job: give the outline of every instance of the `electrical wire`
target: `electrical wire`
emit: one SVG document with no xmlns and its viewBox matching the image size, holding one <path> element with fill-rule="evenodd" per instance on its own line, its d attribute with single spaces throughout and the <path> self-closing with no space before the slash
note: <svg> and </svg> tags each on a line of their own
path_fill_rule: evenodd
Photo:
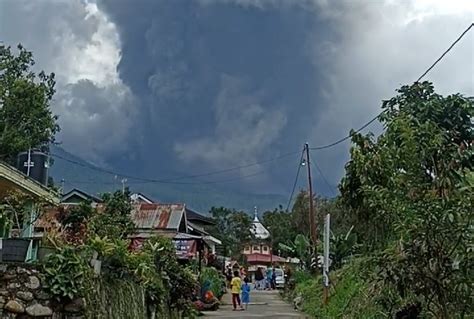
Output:
<svg viewBox="0 0 474 319">
<path fill-rule="evenodd" d="M 451 50 L 473 27 L 474 23 L 471 23 L 461 34 L 448 48 L 448 49 L 444 51 L 438 59 L 414 82 L 416 83 L 420 82 Z M 382 110 L 374 117 L 360 128 L 347 136 L 336 141 L 332 143 L 326 145 L 311 147 L 310 150 L 320 150 L 330 148 L 343 142 L 351 138 L 354 134 L 358 133 L 374 122 L 383 112 Z"/>
<path fill-rule="evenodd" d="M 225 169 L 199 174 L 183 176 L 165 179 L 152 179 L 118 173 L 113 171 L 86 164 L 66 158 L 56 154 L 50 154 L 52 156 L 83 167 L 109 174 L 116 175 L 130 179 L 152 183 L 172 183 L 184 179 L 188 179 L 213 175 L 220 174 L 267 163 L 298 153 L 299 152 L 291 152 L 273 158 L 249 164 L 237 166 Z M 312 147 L 309 150 L 318 150 L 327 149 L 337 145 L 351 138 L 353 134 L 361 131 L 377 120 L 383 111 L 369 121 L 353 133 L 334 142 L 324 145 Z M 415 83 L 421 81 L 468 32 L 474 25 L 472 22 L 468 27 L 428 69 L 419 77 Z M 209 181 L 200 183 L 209 183 L 220 182 L 222 181 Z M 290 200 L 292 198 L 295 186 L 294 186 Z M 299 168 L 298 173 L 299 175 Z"/>
<path fill-rule="evenodd" d="M 368 122 L 361 127 L 357 130 L 347 136 L 336 141 L 332 143 L 325 145 L 313 147 L 308 148 L 311 150 L 320 150 L 330 148 L 343 142 L 351 138 L 354 134 L 358 133 L 367 127 L 371 124 L 376 120 L 378 119 L 378 117 L 383 113 L 381 112 L 378 114 Z"/>
<path fill-rule="evenodd" d="M 300 152 L 290 152 L 292 153 L 287 153 L 268 159 L 244 165 L 237 166 L 221 170 L 199 174 L 176 177 L 177 178 L 159 179 L 142 178 L 142 177 L 125 174 L 102 168 L 100 168 L 90 164 L 69 159 L 57 154 L 50 154 L 54 157 L 85 168 L 116 176 L 118 176 L 132 180 L 140 181 L 144 183 L 152 183 L 175 184 L 191 185 L 198 184 L 211 184 L 231 181 L 263 174 L 263 170 L 256 174 L 246 175 L 228 180 L 220 181 L 206 181 L 191 183 L 193 182 L 177 182 L 180 180 L 208 176 L 225 173 L 258 165 L 265 164 L 278 160 L 292 156 Z"/>
<path fill-rule="evenodd" d="M 319 166 L 316 161 L 312 160 L 311 163 L 319 173 L 321 177 L 325 183 L 328 188 L 335 197 L 336 195 L 336 194 L 333 188 L 334 188 L 328 181 L 323 173 L 321 168 Z"/>
<path fill-rule="evenodd" d="M 301 153 L 301 156 L 299 161 L 295 179 L 291 193 L 287 206 L 286 211 L 287 213 L 289 210 L 289 208 L 293 199 L 294 194 L 298 181 L 298 179 L 302 163 L 304 154 L 304 149 Z"/>
<path fill-rule="evenodd" d="M 425 76 L 435 67 L 437 63 L 441 61 L 448 52 L 455 46 L 474 25 L 474 22 L 469 25 L 467 29 L 463 31 L 461 35 L 456 39 L 440 57 L 415 81 L 418 82 Z"/>
<path fill-rule="evenodd" d="M 227 183 L 257 176 L 266 173 L 264 169 L 255 173 L 250 174 L 222 180 L 212 181 L 189 182 L 172 182 L 174 181 L 167 182 L 167 184 L 184 185 L 193 185 L 214 184 Z M 115 184 L 115 182 L 106 181 L 102 182 L 94 181 L 73 181 L 69 183 L 86 184 L 93 184 L 108 185 Z M 157 183 L 153 181 L 130 181 L 129 184 L 140 185 L 140 184 Z"/>
</svg>

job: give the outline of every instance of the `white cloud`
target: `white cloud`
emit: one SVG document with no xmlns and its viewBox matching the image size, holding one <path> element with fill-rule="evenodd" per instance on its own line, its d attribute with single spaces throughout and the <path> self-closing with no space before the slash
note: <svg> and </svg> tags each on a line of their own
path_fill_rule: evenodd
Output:
<svg viewBox="0 0 474 319">
<path fill-rule="evenodd" d="M 37 69 L 56 73 L 57 91 L 52 104 L 53 112 L 59 116 L 59 125 L 63 128 L 57 137 L 66 149 L 79 151 L 84 158 L 99 162 L 113 150 L 123 150 L 129 136 L 128 131 L 135 114 L 133 108 L 134 100 L 130 91 L 120 80 L 117 70 L 117 66 L 120 60 L 120 51 L 121 45 L 116 27 L 97 6 L 93 0 L 47 0 L 43 1 L 5 0 L 0 2 L 0 36 L 5 44 L 13 46 L 21 42 L 26 49 L 33 51 Z"/>
<path fill-rule="evenodd" d="M 103 154 L 111 155 L 126 151 L 128 145 L 124 142 L 129 138 L 135 116 L 135 110 L 129 107 L 135 104 L 135 100 L 127 88 L 119 84 L 113 84 L 101 88 L 89 80 L 81 80 L 68 85 L 58 92 L 55 108 L 61 116 L 60 121 L 63 128 L 68 133 L 59 136 L 59 142 L 63 143 L 66 149 L 72 149 L 74 153 L 98 164 L 105 165 Z"/>
<path fill-rule="evenodd" d="M 347 135 L 350 129 L 359 127 L 380 112 L 381 101 L 396 95 L 395 90 L 402 85 L 412 83 L 434 62 L 474 19 L 473 1 L 396 1 L 360 2 L 331 2 L 321 8 L 325 10 L 327 22 L 331 24 L 337 32 L 338 38 L 333 41 L 321 44 L 316 37 L 311 41 L 315 64 L 320 69 L 325 70 L 327 79 L 324 86 L 320 89 L 326 97 L 324 103 L 330 106 L 323 119 L 315 119 L 316 124 L 312 133 L 318 145 Z M 437 91 L 442 94 L 462 93 L 468 96 L 474 95 L 474 29 L 423 79 L 433 82 Z M 337 171 L 330 171 L 332 181 L 336 181 L 343 173 L 342 167 L 347 158 L 347 147 L 318 153 L 323 163 L 323 167 L 327 172 L 330 168 L 339 167 Z"/>
</svg>

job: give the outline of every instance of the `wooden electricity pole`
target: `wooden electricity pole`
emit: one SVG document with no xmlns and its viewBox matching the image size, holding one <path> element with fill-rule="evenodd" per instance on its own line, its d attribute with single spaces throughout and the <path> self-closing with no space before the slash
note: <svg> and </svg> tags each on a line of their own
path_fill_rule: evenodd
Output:
<svg viewBox="0 0 474 319">
<path fill-rule="evenodd" d="M 311 171 L 309 145 L 310 144 L 306 143 L 304 149 L 306 153 L 306 163 L 308 175 L 309 191 L 309 218 L 310 234 L 312 246 L 313 250 L 317 244 L 316 221 L 314 209 L 313 194 L 311 175 Z"/>
</svg>

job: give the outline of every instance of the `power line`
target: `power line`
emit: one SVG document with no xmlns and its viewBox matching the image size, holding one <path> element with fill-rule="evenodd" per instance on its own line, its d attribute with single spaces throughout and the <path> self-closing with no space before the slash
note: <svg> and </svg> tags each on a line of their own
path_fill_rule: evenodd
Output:
<svg viewBox="0 0 474 319">
<path fill-rule="evenodd" d="M 470 30 L 474 25 L 472 22 L 461 34 L 448 48 L 446 51 L 444 51 L 440 57 L 415 81 L 415 83 L 419 82 L 439 63 L 446 55 Z M 351 138 L 354 134 L 358 133 L 374 122 L 384 112 L 381 111 L 373 118 L 365 124 L 360 128 L 347 136 L 327 145 L 318 146 L 310 148 L 310 150 L 320 150 L 330 148 L 343 142 Z"/>
<path fill-rule="evenodd" d="M 207 181 L 191 183 L 192 182 L 176 182 L 180 180 L 208 176 L 225 173 L 237 170 L 254 166 L 268 163 L 285 158 L 298 153 L 299 152 L 292 152 L 290 153 L 286 153 L 269 159 L 256 162 L 244 165 L 236 166 L 229 168 L 221 170 L 199 174 L 176 177 L 177 178 L 160 179 L 156 179 L 142 178 L 142 177 L 119 173 L 114 171 L 102 168 L 97 167 L 89 164 L 69 159 L 64 157 L 57 154 L 51 154 L 51 156 L 55 157 L 73 164 L 93 170 L 112 175 L 116 176 L 115 175 L 134 180 L 140 181 L 144 183 L 152 183 L 175 184 L 191 185 L 194 184 L 211 184 L 231 181 L 254 176 L 265 173 L 261 171 L 255 174 L 241 176 L 237 178 L 230 179 L 222 181 Z"/>
<path fill-rule="evenodd" d="M 292 190 L 287 206 L 286 211 L 288 212 L 292 201 L 297 184 L 300 171 L 303 159 L 304 153 L 302 150 L 300 159 L 298 163 L 298 166 L 295 179 Z"/>
<path fill-rule="evenodd" d="M 471 23 L 468 27 L 448 48 L 429 68 L 415 81 L 418 82 L 435 67 L 437 63 L 441 61 L 448 52 L 455 46 L 474 25 L 474 23 Z"/>
<path fill-rule="evenodd" d="M 333 194 L 334 195 L 336 195 L 335 191 L 333 190 L 333 186 L 329 183 L 322 171 L 322 170 L 319 166 L 316 161 L 311 161 L 311 165 L 312 163 L 313 165 L 319 173 L 326 185 L 330 190 Z"/>
<path fill-rule="evenodd" d="M 377 120 L 380 115 L 383 112 L 381 112 L 378 114 L 368 122 L 361 127 L 357 130 L 347 136 L 336 141 L 332 143 L 325 145 L 313 147 L 310 148 L 310 150 L 320 150 L 330 148 L 343 142 L 351 138 L 353 135 L 354 134 L 358 133 L 367 127 L 371 124 L 376 120 Z"/>
<path fill-rule="evenodd" d="M 265 173 L 264 169 L 255 173 L 250 174 L 222 180 L 212 181 L 187 182 L 176 182 L 170 181 L 165 184 L 186 185 L 192 185 L 213 184 L 217 184 L 231 182 L 240 180 L 253 177 L 264 174 Z M 86 184 L 93 184 L 108 185 L 115 184 L 115 182 L 104 181 L 102 182 L 94 181 L 88 180 L 90 181 L 73 181 L 69 183 Z M 129 184 L 133 184 L 138 185 L 142 184 L 157 183 L 153 181 L 130 181 Z"/>
<path fill-rule="evenodd" d="M 249 164 L 237 166 L 225 169 L 199 174 L 183 176 L 165 179 L 151 179 L 119 173 L 91 165 L 86 165 L 80 162 L 68 159 L 56 154 L 51 154 L 51 156 L 67 161 L 74 164 L 94 170 L 113 175 L 118 175 L 130 179 L 152 183 L 175 183 L 179 180 L 215 175 L 233 171 L 254 166 L 271 162 L 297 153 L 299 152 L 291 152 L 265 160 Z M 434 63 L 415 81 L 418 82 L 430 72 L 446 55 L 467 33 L 474 25 L 472 22 L 462 33 Z M 339 144 L 351 138 L 353 134 L 361 131 L 374 122 L 382 113 L 383 111 L 369 121 L 353 133 L 346 136 L 334 142 L 328 144 L 309 148 L 312 150 L 320 150 L 330 148 Z M 204 183 L 215 183 L 211 181 L 203 182 Z M 293 188 L 292 194 L 294 192 Z"/>
</svg>

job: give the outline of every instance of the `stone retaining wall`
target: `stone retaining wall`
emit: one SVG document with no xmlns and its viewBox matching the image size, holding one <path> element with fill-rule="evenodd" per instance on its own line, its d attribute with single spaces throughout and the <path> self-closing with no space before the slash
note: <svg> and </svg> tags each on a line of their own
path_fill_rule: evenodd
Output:
<svg viewBox="0 0 474 319">
<path fill-rule="evenodd" d="M 83 319 L 82 312 L 84 304 L 81 299 L 73 301 L 67 304 L 61 304 L 50 295 L 45 288 L 45 284 L 41 282 L 41 274 L 33 265 L 25 264 L 8 264 L 4 263 L 0 265 L 0 318 L 8 318 L 27 319 L 25 318 Z"/>
</svg>

